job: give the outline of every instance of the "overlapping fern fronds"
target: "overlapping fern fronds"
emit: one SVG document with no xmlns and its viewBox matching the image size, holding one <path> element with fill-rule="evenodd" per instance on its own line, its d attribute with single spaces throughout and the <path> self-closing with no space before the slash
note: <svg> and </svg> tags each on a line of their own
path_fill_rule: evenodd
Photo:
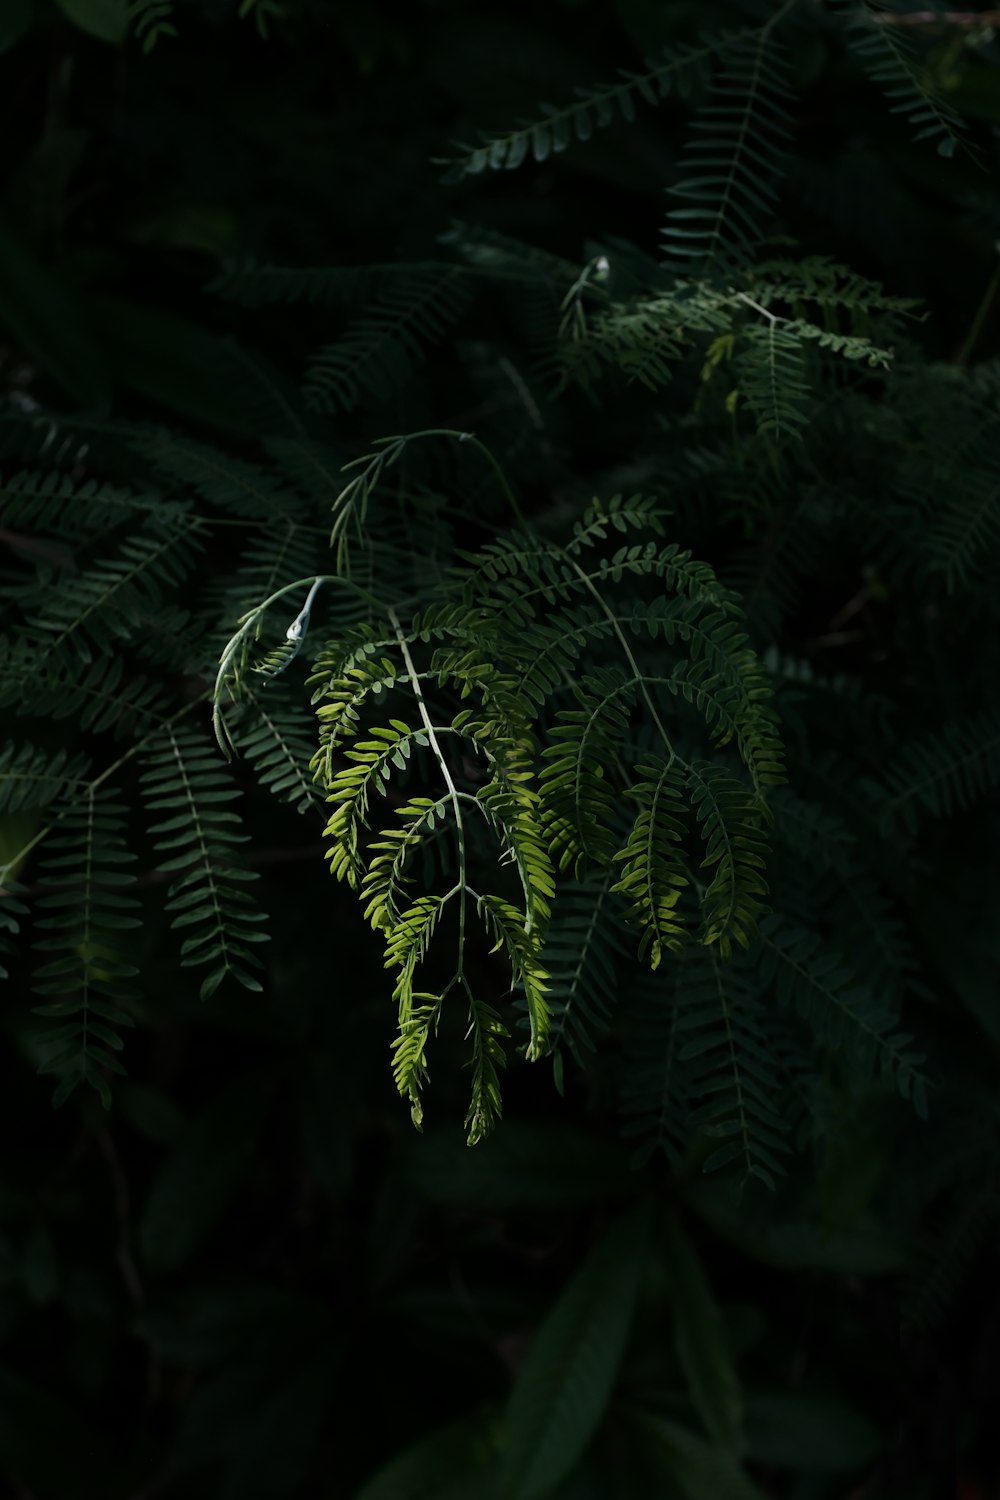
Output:
<svg viewBox="0 0 1000 1500">
<path fill-rule="evenodd" d="M 319 351 L 312 359 L 305 383 L 306 399 L 318 411 L 352 410 L 364 394 L 383 399 L 410 374 L 426 347 L 439 342 L 464 311 L 469 298 L 468 280 L 458 269 L 434 265 L 388 284 L 358 316 L 336 342 Z"/>
<path fill-rule="evenodd" d="M 622 1091 L 623 1110 L 631 1122 L 630 1133 L 646 1136 L 646 1151 L 659 1146 L 678 1167 L 694 1142 L 700 1141 L 700 1166 L 706 1172 L 734 1165 L 742 1179 L 756 1178 L 773 1188 L 775 1176 L 783 1173 L 790 1148 L 790 1127 L 780 1108 L 788 1086 L 773 1019 L 768 1013 L 764 991 L 750 961 L 721 964 L 716 954 L 693 949 L 685 955 L 671 981 L 663 983 L 657 995 L 649 985 L 636 994 L 634 1046 Z"/>
<path fill-rule="evenodd" d="M 583 896 L 603 867 L 602 897 L 590 925 L 626 918 L 639 932 L 639 949 L 656 967 L 663 951 L 692 940 L 716 947 L 722 955 L 750 942 L 767 894 L 763 874 L 767 789 L 782 778 L 780 749 L 762 672 L 741 629 L 737 604 L 706 566 L 672 543 L 626 539 L 663 530 L 657 507 L 647 497 L 616 498 L 592 502 L 564 546 L 522 526 L 474 553 L 462 553 L 431 595 L 383 611 L 324 644 L 311 672 L 321 736 L 314 766 L 334 807 L 328 829 L 332 872 L 360 892 L 367 920 L 385 935 L 387 966 L 398 971 L 397 1082 L 419 1121 L 428 1047 L 450 997 L 466 1008 L 472 1046 L 471 1139 L 486 1133 L 499 1113 L 495 1075 L 504 1023 L 485 1014 L 467 978 L 465 950 L 472 921 L 481 924 L 490 946 L 503 954 L 530 1021 L 529 1056 L 540 1056 L 567 1033 L 579 1045 L 582 1025 L 600 1016 L 599 978 L 565 973 L 565 936 L 556 936 L 557 979 L 549 973 L 547 938 L 553 904 L 558 911 L 562 870 Z M 453 846 L 451 887 L 413 897 L 409 890 L 424 842 L 442 829 Z M 224 654 L 216 701 L 245 683 L 254 612 Z M 416 989 L 418 974 L 449 933 L 458 947 L 452 975 L 432 990 Z M 640 760 L 630 721 L 639 709 L 660 736 L 658 763 Z M 355 497 L 360 536 L 384 463 Z M 580 677 L 580 665 L 597 645 L 619 664 Z M 395 825 L 372 832 L 378 808 L 394 793 Z M 498 873 L 472 855 L 485 835 L 493 840 Z M 686 886 L 698 893 L 683 921 L 673 907 Z M 587 939 L 601 951 L 613 951 L 617 940 L 600 930 Z M 609 545 L 616 531 L 627 545 Z"/>
<path fill-rule="evenodd" d="M 526 1018 L 529 1056 L 584 1061 L 608 1034 L 629 1060 L 623 1107 L 680 1164 L 695 1161 L 773 1183 L 787 1156 L 789 1057 L 802 1069 L 841 1068 L 925 1104 L 921 1053 L 903 1018 L 913 954 L 903 880 L 884 879 L 891 854 L 858 834 L 883 829 L 911 849 L 929 822 L 970 806 L 995 789 L 997 727 L 987 708 L 925 734 L 912 710 L 901 746 L 880 725 L 863 766 L 850 745 L 877 698 L 778 657 L 821 565 L 861 595 L 884 596 L 919 574 L 939 606 L 960 583 L 985 577 L 998 540 L 995 375 L 916 359 L 901 330 L 916 305 L 825 256 L 800 254 L 783 235 L 781 187 L 796 114 L 786 53 L 797 6 L 756 7 L 762 24 L 692 42 L 466 149 L 444 165 L 455 182 L 541 160 L 668 96 L 694 110 L 669 204 L 662 261 L 595 226 L 595 240 L 556 252 L 477 224 L 452 224 L 438 259 L 323 268 L 229 267 L 215 290 L 247 308 L 300 303 L 333 321 L 297 403 L 257 365 L 265 425 L 237 456 L 173 432 L 110 425 L 101 437 L 116 473 L 107 483 L 70 424 L 12 443 L 0 514 L 11 567 L 5 579 L 0 705 L 32 719 L 29 740 L 0 754 L 0 807 L 46 815 L 0 870 L 6 938 L 31 918 L 65 921 L 64 894 L 85 913 L 84 927 L 37 927 L 58 944 L 58 1076 L 105 1088 L 131 1004 L 130 961 L 114 921 L 131 922 L 117 788 L 141 767 L 137 793 L 184 965 L 203 969 L 205 994 L 227 979 L 255 989 L 263 922 L 252 901 L 238 782 L 204 732 L 211 701 L 218 740 L 278 800 L 326 819 L 330 864 L 382 938 L 398 1017 L 393 1074 L 418 1123 L 436 1038 L 457 1023 L 466 1032 L 472 1088 L 466 1129 L 476 1141 L 498 1121 L 504 1051 Z M 620 444 L 623 480 L 586 505 L 565 430 L 553 441 L 551 390 L 655 400 L 646 452 Z M 471 432 L 440 426 L 384 439 L 340 470 L 361 405 L 406 400 L 428 352 L 444 345 L 503 456 Z M 862 62 L 924 137 L 949 149 L 958 127 L 904 34 L 867 6 L 839 7 Z M 773 799 L 784 772 L 780 738 L 793 741 L 796 793 Z M 499 307 L 511 321 L 502 353 L 479 335 Z M 54 722 L 73 735 L 65 753 L 47 750 Z M 807 648 L 810 657 L 839 641 L 832 627 Z M 474 339 L 456 342 L 477 296 Z M 703 539 L 719 570 L 695 559 Z"/>
<path fill-rule="evenodd" d="M 250 898 L 251 871 L 240 860 L 239 792 L 206 730 L 209 708 L 204 696 L 221 628 L 288 567 L 314 566 L 329 537 L 315 500 L 290 473 L 298 463 L 319 490 L 321 462 L 304 441 L 284 437 L 280 460 L 254 463 L 162 430 L 121 428 L 106 446 L 129 483 L 97 480 L 76 447 L 55 441 L 52 471 L 13 469 L 0 485 L 0 523 L 17 565 L 4 601 L 6 635 L 0 641 L 0 706 L 29 724 L 34 742 L 13 738 L 0 749 L 0 813 L 7 838 L 0 873 L 5 968 L 10 968 L 27 933 L 47 956 L 33 977 L 44 1027 L 37 1041 L 44 1068 L 55 1076 L 57 1101 L 84 1082 L 109 1101 L 109 1075 L 120 1071 L 121 1030 L 132 1023 L 136 981 L 134 867 L 137 855 L 157 863 L 178 940 L 181 966 L 204 966 L 206 996 L 227 978 L 255 989 L 263 919 Z M 233 731 L 266 789 L 304 809 L 322 807 L 308 770 L 313 749 L 308 715 L 274 689 L 258 697 L 248 692 Z M 139 766 L 138 794 L 152 837 L 123 846 L 125 816 L 132 827 L 138 812 L 122 787 L 134 787 Z M 207 573 L 203 559 L 219 534 L 229 539 L 227 568 Z M 31 420 L 20 433 L 7 414 L 12 452 L 36 447 Z M 48 750 L 55 724 L 63 749 Z M 268 533 L 280 523 L 284 534 L 277 546 Z M 63 471 L 64 451 L 76 472 Z"/>
</svg>

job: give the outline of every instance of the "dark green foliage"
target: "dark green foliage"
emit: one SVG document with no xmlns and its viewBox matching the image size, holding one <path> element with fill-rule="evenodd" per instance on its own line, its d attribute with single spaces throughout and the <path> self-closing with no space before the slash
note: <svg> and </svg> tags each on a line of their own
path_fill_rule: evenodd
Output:
<svg viewBox="0 0 1000 1500">
<path fill-rule="evenodd" d="M 35 993 L 48 998 L 33 1011 L 57 1023 L 45 1035 L 46 1056 L 39 1070 L 60 1077 L 53 1103 L 61 1104 L 76 1085 L 86 1081 L 98 1090 L 107 1108 L 111 1093 L 103 1070 L 124 1072 L 114 1055 L 123 1045 L 118 1029 L 135 1024 L 124 1007 L 133 994 L 129 983 L 139 971 L 122 960 L 115 941 L 118 933 L 138 926 L 136 898 L 128 893 L 135 877 L 128 867 L 136 858 L 124 846 L 125 821 L 121 804 L 110 793 L 91 782 L 84 796 L 62 811 L 46 841 L 40 872 L 42 885 L 35 928 L 41 935 L 34 947 L 45 956 L 35 972 Z"/>
<path fill-rule="evenodd" d="M 11 0 L 0 20 L 5 121 L 0 246 L 0 938 L 9 1152 L 0 1180 L 0 1475 L 24 1497 L 191 1500 L 825 1500 L 981 1497 L 995 1489 L 998 965 L 996 552 L 1000 531 L 996 295 L 997 41 L 985 15 L 871 0 L 519 6 L 305 0 Z"/>
<path fill-rule="evenodd" d="M 630 1332 L 647 1251 L 645 1224 L 634 1216 L 627 1216 L 594 1249 L 539 1328 L 529 1354 L 512 1389 L 505 1416 L 506 1441 L 500 1492 L 533 1500 L 549 1493 L 570 1473 L 598 1429 L 609 1402 Z"/>
<path fill-rule="evenodd" d="M 250 972 L 250 967 L 260 967 L 260 960 L 247 945 L 265 940 L 257 925 L 265 920 L 241 885 L 253 876 L 239 867 L 234 846 L 246 838 L 230 826 L 240 820 L 227 806 L 240 796 L 213 752 L 210 739 L 186 726 L 165 728 L 158 748 L 149 755 L 142 778 L 144 806 L 155 816 L 147 831 L 154 851 L 169 857 L 157 863 L 158 873 L 171 876 L 165 909 L 173 914 L 171 927 L 186 930 L 181 949 L 181 966 L 212 966 L 201 986 L 201 996 L 206 999 L 227 976 L 235 979 L 247 989 L 260 990 L 260 982 Z"/>
<path fill-rule="evenodd" d="M 757 248 L 773 209 L 791 125 L 787 64 L 782 41 L 773 35 L 776 24 L 791 7 L 784 4 L 759 32 L 718 48 L 719 63 L 708 99 L 693 123 L 696 133 L 681 160 L 665 228 L 665 253 L 699 279 L 712 277 L 748 260 Z"/>
</svg>

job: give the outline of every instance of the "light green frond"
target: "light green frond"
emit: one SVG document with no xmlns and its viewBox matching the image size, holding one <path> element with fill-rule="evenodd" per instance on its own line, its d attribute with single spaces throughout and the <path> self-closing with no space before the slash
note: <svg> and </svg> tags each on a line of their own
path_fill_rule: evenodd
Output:
<svg viewBox="0 0 1000 1500">
<path fill-rule="evenodd" d="M 349 763 L 336 772 L 328 782 L 327 801 L 336 804 L 325 831 L 335 846 L 329 855 L 332 873 L 354 885 L 361 867 L 359 851 L 361 833 L 366 824 L 372 794 L 384 799 L 393 770 L 405 770 L 416 745 L 428 746 L 427 732 L 422 729 L 413 730 L 402 720 L 391 720 L 387 726 L 370 729 L 368 740 L 356 739 L 341 753 Z M 448 732 L 438 728 L 437 734 Z"/>
<path fill-rule="evenodd" d="M 683 946 L 685 929 L 676 909 L 682 891 L 689 883 L 683 858 L 685 774 L 683 764 L 664 760 L 635 768 L 642 779 L 629 789 L 629 797 L 638 803 L 640 810 L 625 845 L 614 857 L 623 864 L 620 878 L 612 889 L 629 900 L 628 919 L 641 929 L 640 957 L 647 956 L 652 970 L 658 968 L 664 949 L 675 952 Z"/>
<path fill-rule="evenodd" d="M 391 934 L 401 919 L 400 905 L 404 895 L 407 863 L 415 853 L 422 838 L 434 830 L 436 823 L 447 821 L 449 798 L 448 793 L 436 798 L 413 796 L 395 810 L 399 817 L 406 820 L 404 827 L 384 830 L 368 846 L 370 858 L 361 883 L 362 898 L 366 903 L 363 915 L 373 928 Z M 337 851 L 343 847 L 337 843 L 328 856 L 335 873 L 341 874 Z"/>
<path fill-rule="evenodd" d="M 619 746 L 627 731 L 629 715 L 636 693 L 635 683 L 620 673 L 607 671 L 584 678 L 575 692 L 580 707 L 559 710 L 544 751 L 541 776 L 542 822 L 553 859 L 561 871 L 571 869 L 576 879 L 582 876 L 590 863 L 608 864 L 617 850 L 614 829 L 619 795 L 609 773 L 617 758 Z"/>
<path fill-rule="evenodd" d="M 528 1051 L 529 1059 L 536 1060 L 548 1051 L 550 1012 L 547 996 L 549 975 L 539 956 L 543 946 L 540 933 L 528 929 L 524 913 L 516 906 L 499 895 L 488 893 L 478 898 L 478 913 L 494 945 L 492 952 L 503 951 L 511 965 L 512 983 L 523 988 L 531 1035 Z"/>
<path fill-rule="evenodd" d="M 510 1036 L 495 1008 L 469 995 L 469 1026 L 467 1036 L 472 1042 L 471 1073 L 472 1077 L 470 1106 L 464 1122 L 469 1146 L 475 1145 L 489 1134 L 500 1121 L 502 1106 L 498 1071 L 505 1066 L 505 1054 L 502 1041 Z"/>
</svg>

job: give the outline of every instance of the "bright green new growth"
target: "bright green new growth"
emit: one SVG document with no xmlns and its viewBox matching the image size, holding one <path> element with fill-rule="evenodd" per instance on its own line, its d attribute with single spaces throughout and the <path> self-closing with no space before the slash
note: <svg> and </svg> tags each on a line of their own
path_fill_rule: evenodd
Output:
<svg viewBox="0 0 1000 1500">
<path fill-rule="evenodd" d="M 539 1058 L 552 1048 L 547 936 L 562 897 L 603 867 L 652 967 L 688 940 L 716 947 L 724 957 L 750 943 L 763 906 L 766 790 L 782 779 L 780 749 L 766 681 L 741 627 L 737 599 L 684 550 L 662 542 L 663 512 L 646 497 L 615 498 L 589 506 L 564 546 L 522 527 L 475 553 L 461 553 L 433 591 L 381 611 L 323 644 L 310 674 L 321 739 L 312 767 L 334 809 L 327 827 L 331 871 L 359 892 L 367 922 L 383 933 L 398 1013 L 394 1076 L 419 1125 L 430 1043 L 452 1004 L 461 1007 L 471 1046 L 472 1100 L 467 1120 L 470 1142 L 486 1134 L 500 1116 L 499 1070 L 509 1028 L 468 979 L 466 949 L 475 923 L 493 952 L 502 954 L 529 1018 L 528 1058 Z M 246 679 L 245 641 L 261 629 L 271 602 L 250 614 L 225 652 L 217 692 L 238 696 Z M 364 516 L 384 467 L 368 464 L 334 504 L 338 520 L 352 509 L 360 549 L 367 541 Z M 647 766 L 636 731 L 640 712 L 656 734 L 658 762 Z M 447 872 L 439 890 L 425 889 L 419 873 L 436 862 Z M 429 987 L 422 977 L 444 949 L 456 955 Z M 261 671 L 284 670 L 286 656 L 268 656 Z M 380 450 L 398 458 L 402 438 Z M 319 579 L 298 585 L 315 595 Z"/>
</svg>

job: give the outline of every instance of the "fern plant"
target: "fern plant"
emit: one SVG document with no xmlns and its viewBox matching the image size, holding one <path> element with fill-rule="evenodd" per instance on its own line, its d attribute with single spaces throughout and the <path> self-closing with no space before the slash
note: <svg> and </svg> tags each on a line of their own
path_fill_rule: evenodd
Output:
<svg viewBox="0 0 1000 1500">
<path fill-rule="evenodd" d="M 983 489 L 945 507 L 915 557 L 874 526 L 875 567 L 903 587 L 914 571 L 950 586 L 991 543 L 989 442 L 979 421 L 993 387 L 932 372 L 912 354 L 919 304 L 826 255 L 802 254 L 773 231 L 795 102 L 788 60 L 801 8 L 786 3 L 745 28 L 702 39 L 452 160 L 450 182 L 539 161 L 642 101 L 691 104 L 693 134 L 669 198 L 662 264 L 620 238 L 591 244 L 579 263 L 494 230 L 455 222 L 435 259 L 301 269 L 234 263 L 214 283 L 217 294 L 251 309 L 307 303 L 331 321 L 330 340 L 307 360 L 301 400 L 255 362 L 263 440 L 254 455 L 225 453 L 204 439 L 122 423 L 84 423 L 114 483 L 93 477 L 67 439 L 37 472 L 39 418 L 29 409 L 8 413 L 2 522 L 15 539 L 3 700 L 38 724 L 74 717 L 84 758 L 48 761 L 30 744 L 11 746 L 2 781 L 9 804 L 46 810 L 5 868 L 7 929 L 22 919 L 24 861 L 72 832 L 89 922 L 115 926 L 99 870 L 115 863 L 119 823 L 78 822 L 81 799 L 138 792 L 183 967 L 204 967 L 203 995 L 227 980 L 257 990 L 264 919 L 253 903 L 240 808 L 244 771 L 307 818 L 325 817 L 330 867 L 383 938 L 398 1018 L 394 1078 L 419 1124 L 435 1037 L 467 1028 L 472 1086 L 467 1135 L 480 1140 L 500 1118 L 500 1074 L 512 1036 L 533 1059 L 552 1054 L 558 1084 L 619 1029 L 644 1050 L 619 1092 L 625 1117 L 648 1123 L 679 1171 L 700 1161 L 774 1184 L 802 1106 L 822 1135 L 824 1076 L 844 1065 L 867 1090 L 889 1085 L 924 1112 L 928 1079 L 901 1013 L 912 993 L 913 956 L 899 917 L 911 895 L 864 841 L 882 828 L 917 843 L 924 813 L 949 813 L 993 786 L 992 720 L 974 700 L 967 709 L 982 735 L 918 735 L 889 764 L 831 760 L 822 726 L 850 709 L 840 679 L 791 672 L 776 651 L 796 598 L 796 566 L 857 545 L 866 483 L 940 388 L 967 420 L 968 461 Z M 531 306 L 529 352 L 476 363 L 471 342 L 460 353 L 518 417 L 512 473 L 472 431 L 443 425 L 382 439 L 343 466 L 342 413 L 383 412 L 411 388 L 419 364 L 476 315 Z M 547 437 L 547 400 L 632 401 L 636 391 L 668 395 L 638 486 L 620 463 L 590 498 Z M 84 1019 L 52 1064 L 67 1077 L 96 1083 L 113 1044 Z M 891 463 L 889 518 L 927 514 L 933 487 L 918 465 Z M 823 461 L 862 411 L 868 446 L 857 474 Z M 94 1015 L 131 964 L 89 927 L 79 944 L 108 949 Z M 540 505 L 515 471 L 541 463 L 559 500 Z M 685 544 L 709 513 L 712 566 Z M 228 770 L 202 736 L 210 704 Z M 835 12 L 844 49 L 855 46 L 855 15 Z M 784 738 L 795 792 L 773 799 L 784 778 Z M 490 952 L 493 978 L 483 981 L 475 954 Z M 29 900 L 55 900 L 42 878 Z"/>
<path fill-rule="evenodd" d="M 997 632 L 996 216 L 990 208 L 997 45 L 983 14 L 896 3 L 726 0 L 712 7 L 423 8 L 416 20 L 389 3 L 129 6 L 64 0 L 0 20 L 12 100 L 45 77 L 44 123 L 18 117 L 0 246 L 0 970 L 8 980 L 8 1110 L 20 1144 L 0 1182 L 0 1308 L 6 1321 L 0 1468 L 24 1494 L 153 1492 L 274 1500 L 337 1476 L 344 1494 L 559 1497 L 936 1495 L 955 1479 L 989 1490 L 990 1255 L 995 1247 Z M 238 11 L 272 18 L 277 53 L 261 48 Z M 415 1386 L 398 1345 L 436 1351 Z M 30 1088 L 35 1067 L 67 1111 L 42 1125 L 47 1089 Z M 105 1401 L 106 1436 L 89 1447 L 82 1423 Z M 32 1352 L 66 1338 L 57 1376 Z M 391 1451 L 365 1445 L 376 1404 Z M 119 1382 L 139 1354 L 152 1378 Z"/>
<path fill-rule="evenodd" d="M 749 943 L 766 889 L 762 876 L 767 789 L 780 779 L 780 754 L 763 678 L 739 626 L 735 598 L 679 547 L 649 540 L 606 550 L 609 534 L 662 532 L 660 511 L 646 499 L 616 497 L 587 509 L 564 546 L 522 528 L 462 559 L 404 612 L 403 601 L 322 645 L 311 676 L 321 735 L 313 767 L 335 809 L 329 823 L 332 872 L 360 891 L 368 921 L 385 934 L 387 966 L 399 970 L 396 1077 L 418 1120 L 428 1041 L 453 990 L 469 1008 L 473 1077 L 470 1140 L 484 1135 L 500 1111 L 495 1071 L 503 1025 L 474 995 L 463 966 L 468 923 L 477 917 L 492 948 L 503 952 L 530 1019 L 529 1058 L 549 1049 L 546 943 L 558 868 L 580 881 L 602 866 L 616 875 L 610 894 L 622 895 L 653 966 L 692 929 L 724 954 Z M 250 612 L 223 656 L 216 697 L 220 737 L 228 739 L 222 703 L 226 691 L 238 696 L 245 677 L 248 640 L 260 634 L 275 599 Z M 454 845 L 455 882 L 440 896 L 423 890 L 414 902 L 407 891 L 424 842 L 442 832 Z M 453 976 L 437 991 L 414 990 L 417 972 L 453 903 L 459 956 Z M 398 776 L 436 768 L 434 796 L 400 794 L 399 824 L 372 837 L 373 803 L 387 797 Z M 512 876 L 507 888 L 485 889 L 471 862 L 485 835 Z M 629 727 L 639 704 L 651 717 L 660 741 L 658 763 L 644 764 Z M 732 746 L 733 769 L 693 751 L 700 737 L 717 752 Z M 586 670 L 597 646 L 617 654 L 620 664 Z M 334 506 L 339 520 L 359 493 L 354 479 Z M 687 921 L 675 908 L 687 887 L 698 893 Z M 272 655 L 262 665 L 265 676 L 286 666 Z M 672 652 L 665 664 L 652 658 L 659 641 Z M 332 576 L 327 586 L 356 590 L 351 580 Z M 712 872 L 701 884 L 692 873 L 699 866 Z"/>
</svg>

